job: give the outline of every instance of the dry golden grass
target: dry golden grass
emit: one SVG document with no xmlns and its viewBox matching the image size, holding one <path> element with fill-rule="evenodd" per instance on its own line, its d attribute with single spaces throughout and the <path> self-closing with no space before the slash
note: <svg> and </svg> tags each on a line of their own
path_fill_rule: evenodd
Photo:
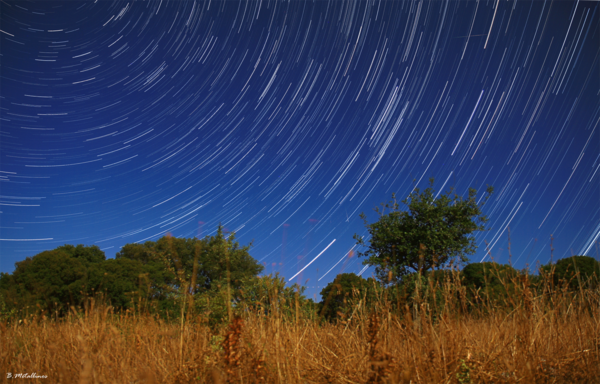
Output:
<svg viewBox="0 0 600 384">
<path fill-rule="evenodd" d="M 436 318 L 427 312 L 427 304 L 406 309 L 403 314 L 392 313 L 383 301 L 376 311 L 369 313 L 359 306 L 350 321 L 336 324 L 323 323 L 300 317 L 285 319 L 277 311 L 269 316 L 248 312 L 216 331 L 209 329 L 203 316 L 193 315 L 184 323 L 175 321 L 168 323 L 150 315 L 130 312 L 115 315 L 109 306 L 94 306 L 93 301 L 85 311 L 73 312 L 63 321 L 33 316 L 27 320 L 1 323 L 0 363 L 3 382 L 28 381 L 6 379 L 6 373 L 35 373 L 49 377 L 30 381 L 41 383 L 368 383 L 600 383 L 600 318 L 598 290 L 576 292 L 557 291 L 536 297 L 525 292 L 513 311 L 490 307 L 484 312 L 446 311 Z"/>
</svg>

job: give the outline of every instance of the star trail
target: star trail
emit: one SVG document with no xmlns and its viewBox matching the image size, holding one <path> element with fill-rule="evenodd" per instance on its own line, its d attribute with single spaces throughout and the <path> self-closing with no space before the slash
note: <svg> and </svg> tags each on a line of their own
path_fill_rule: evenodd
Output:
<svg viewBox="0 0 600 384">
<path fill-rule="evenodd" d="M 372 223 L 378 216 L 371 210 L 395 193 L 402 198 L 434 177 L 436 191 L 453 187 L 463 196 L 473 186 L 482 197 L 487 184 L 496 190 L 484 208 L 490 230 L 476 234 L 479 250 L 470 260 L 509 263 L 509 232 L 513 264 L 519 269 L 550 261 L 552 240 L 554 259 L 574 255 L 598 256 L 600 233 L 600 18 L 598 2 L 570 1 L 258 1 L 18 1 L 1 1 L 0 72 L 0 271 L 12 272 L 17 261 L 64 244 L 98 245 L 111 258 L 124 244 L 154 240 L 168 233 L 181 237 L 213 235 L 220 222 L 244 244 L 254 241 L 251 253 L 270 272 L 307 285 L 310 298 L 342 271 L 372 274 L 355 255 L 354 234 L 367 234 L 359 214 L 364 211 Z"/>
</svg>

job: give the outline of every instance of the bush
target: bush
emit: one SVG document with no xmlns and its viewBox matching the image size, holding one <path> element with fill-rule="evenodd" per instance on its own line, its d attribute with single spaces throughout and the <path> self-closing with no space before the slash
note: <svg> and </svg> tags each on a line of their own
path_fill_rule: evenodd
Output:
<svg viewBox="0 0 600 384">
<path fill-rule="evenodd" d="M 566 286 L 570 289 L 576 290 L 589 288 L 594 289 L 599 286 L 600 270 L 600 263 L 593 258 L 588 256 L 573 256 L 558 260 L 555 265 L 550 263 L 541 267 L 541 274 L 548 276 L 555 286 Z"/>
<path fill-rule="evenodd" d="M 321 316 L 330 321 L 337 319 L 345 319 L 352 315 L 352 311 L 359 302 L 366 307 L 366 302 L 373 304 L 376 298 L 376 290 L 381 287 L 373 278 L 365 279 L 353 273 L 344 273 L 336 276 L 333 282 L 330 283 L 320 291 L 322 300 L 319 306 L 319 312 Z"/>
<path fill-rule="evenodd" d="M 481 303 L 481 300 L 491 305 L 510 306 L 510 298 L 514 296 L 517 282 L 520 272 L 509 265 L 504 265 L 493 262 L 470 263 L 461 271 L 462 279 L 462 283 L 467 287 L 467 296 L 472 303 Z"/>
</svg>

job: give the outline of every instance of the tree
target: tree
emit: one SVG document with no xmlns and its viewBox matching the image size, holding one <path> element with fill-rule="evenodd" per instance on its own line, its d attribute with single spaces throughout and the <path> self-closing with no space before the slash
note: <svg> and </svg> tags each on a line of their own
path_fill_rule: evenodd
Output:
<svg viewBox="0 0 600 384">
<path fill-rule="evenodd" d="M 461 272 L 463 283 L 467 288 L 467 293 L 472 302 L 476 302 L 480 298 L 487 298 L 491 303 L 506 306 L 509 304 L 509 298 L 516 298 L 517 287 L 515 284 L 521 275 L 516 269 L 509 265 L 492 262 L 484 262 L 480 263 L 472 263 L 465 266 Z"/>
<path fill-rule="evenodd" d="M 154 242 L 125 245 L 114 259 L 107 260 L 103 252 L 96 246 L 64 245 L 50 251 L 46 251 L 17 263 L 13 274 L 0 274 L 0 312 L 23 309 L 28 306 L 35 311 L 39 309 L 62 314 L 69 310 L 69 305 L 79 306 L 87 298 L 100 292 L 105 294 L 104 298 L 118 309 L 129 308 L 139 298 L 154 300 L 159 310 L 180 313 L 181 305 L 188 298 L 187 294 L 199 293 L 222 297 L 225 303 L 235 304 L 235 294 L 245 285 L 258 285 L 253 279 L 265 268 L 249 254 L 250 245 L 240 247 L 233 232 L 226 238 L 220 225 L 215 236 L 208 236 L 203 239 L 175 238 L 166 236 Z"/>
<path fill-rule="evenodd" d="M 507 285 L 509 283 L 519 276 L 518 271 L 509 265 L 504 265 L 493 262 L 484 262 L 480 263 L 472 263 L 465 266 L 461 272 L 463 279 L 463 284 L 470 287 L 477 289 L 481 288 Z"/>
<path fill-rule="evenodd" d="M 87 297 L 95 296 L 99 292 L 104 294 L 103 298 L 119 309 L 131 307 L 132 300 L 139 296 L 146 297 L 150 283 L 149 278 L 149 268 L 138 260 L 118 259 L 106 259 L 104 253 L 97 246 L 71 245 L 63 245 L 53 250 L 45 251 L 15 264 L 16 268 L 13 274 L 0 274 L 0 296 L 7 308 L 16 310 L 30 307 L 32 311 L 43 310 L 62 315 L 69 311 L 69 307 L 81 305 Z"/>
<path fill-rule="evenodd" d="M 555 285 L 566 284 L 572 289 L 587 288 L 594 288 L 598 286 L 600 275 L 600 263 L 593 258 L 588 256 L 572 256 L 558 260 L 555 265 L 548 264 L 541 267 L 542 273 L 548 274 L 552 274 L 552 279 Z"/>
<path fill-rule="evenodd" d="M 237 307 L 261 311 L 266 314 L 278 311 L 288 316 L 294 313 L 296 300 L 298 301 L 299 307 L 303 307 L 307 299 L 304 295 L 306 288 L 295 283 L 290 286 L 286 286 L 285 279 L 277 273 L 273 275 L 255 276 L 243 278 L 242 287 L 234 292 L 233 297 Z"/>
<path fill-rule="evenodd" d="M 15 264 L 16 268 L 12 275 L 3 275 L 2 294 L 7 305 L 11 306 L 16 309 L 20 309 L 30 306 L 34 311 L 38 308 L 51 311 L 60 310 L 68 310 L 69 305 L 76 305 L 80 304 L 85 295 L 89 293 L 88 274 L 89 265 L 98 264 L 104 259 L 104 253 L 97 247 L 87 247 L 80 245 L 76 247 L 65 245 L 49 251 L 45 251 Z"/>
<path fill-rule="evenodd" d="M 282 318 L 292 319 L 297 315 L 305 317 L 310 316 L 311 307 L 309 301 L 304 295 L 305 287 L 301 287 L 296 284 L 287 287 L 284 278 L 277 275 L 249 276 L 242 279 L 240 288 L 230 291 L 232 311 L 238 315 L 248 311 L 252 311 L 266 315 L 272 315 L 276 314 Z M 196 295 L 194 301 L 195 309 L 206 316 L 211 327 L 221 324 L 226 320 L 228 315 L 227 300 L 227 291 L 223 289 L 214 289 Z M 219 282 L 220 285 L 227 282 Z"/>
<path fill-rule="evenodd" d="M 161 238 L 155 242 L 150 241 L 143 244 L 126 244 L 115 258 L 135 260 L 146 266 L 150 283 L 151 296 L 161 301 L 161 308 L 173 308 L 174 299 L 184 292 L 186 285 L 191 285 L 186 292 L 210 296 L 222 288 L 230 291 L 229 296 L 233 299 L 232 294 L 241 288 L 245 279 L 256 276 L 265 268 L 248 253 L 252 244 L 241 246 L 235 239 L 235 233 L 230 233 L 226 239 L 222 228 L 220 224 L 214 236 L 208 236 L 202 239 L 192 238 L 178 238 L 167 236 Z"/>
<path fill-rule="evenodd" d="M 436 198 L 432 178 L 429 187 L 422 192 L 416 187 L 402 203 L 408 207 L 408 211 L 401 211 L 393 193 L 391 202 L 381 204 L 384 208 L 375 207 L 380 219 L 369 225 L 364 212 L 360 215 L 368 230 L 370 237 L 367 251 L 359 252 L 359 256 L 368 258 L 362 264 L 376 266 L 376 275 L 382 283 L 396 283 L 411 271 L 425 271 L 438 267 L 446 266 L 451 262 L 463 263 L 468 261 L 467 255 L 474 253 L 477 247 L 474 238 L 470 236 L 474 231 L 484 230 L 484 225 L 488 219 L 480 210 L 493 192 L 493 187 L 487 187 L 487 196 L 480 205 L 476 200 L 477 190 L 470 188 L 466 200 L 454 193 L 452 189 Z M 354 238 L 359 246 L 367 246 L 364 239 L 355 234 Z"/>
<path fill-rule="evenodd" d="M 372 278 L 366 279 L 353 273 L 345 273 L 337 275 L 335 279 L 322 289 L 321 294 L 322 300 L 319 304 L 319 313 L 330 321 L 341 316 L 349 316 L 354 304 L 365 298 L 369 302 L 374 301 L 375 295 L 375 291 L 378 285 Z"/>
<path fill-rule="evenodd" d="M 68 244 L 66 244 L 55 249 L 58 251 L 62 251 L 70 256 L 81 260 L 87 263 L 99 263 L 106 260 L 105 254 L 99 247 L 95 245 L 89 246 L 85 246 L 81 244 L 76 246 Z"/>
<path fill-rule="evenodd" d="M 149 269 L 139 261 L 123 258 L 119 259 L 108 259 L 101 263 L 94 265 L 89 268 L 89 275 L 88 286 L 92 288 L 94 293 L 102 293 L 114 308 L 132 308 L 132 302 L 137 302 L 137 298 L 148 298 L 151 285 L 151 281 L 149 277 Z"/>
</svg>

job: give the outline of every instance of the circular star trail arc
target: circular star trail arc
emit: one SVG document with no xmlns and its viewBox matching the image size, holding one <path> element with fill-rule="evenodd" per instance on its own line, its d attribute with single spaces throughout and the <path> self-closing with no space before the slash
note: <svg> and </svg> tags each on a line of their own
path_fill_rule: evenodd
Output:
<svg viewBox="0 0 600 384">
<path fill-rule="evenodd" d="M 512 261 L 520 268 L 550 259 L 550 234 L 554 239 L 554 258 L 578 254 L 596 256 L 600 232 L 599 77 L 599 6 L 596 2 L 328 1 L 227 1 L 87 2 L 2 1 L 1 6 L 1 39 L 0 270 L 11 272 L 15 262 L 65 243 L 99 245 L 110 258 L 125 244 L 156 239 L 168 233 L 189 238 L 198 234 L 213 235 L 219 222 L 236 233 L 241 244 L 254 240 L 253 257 L 289 278 L 302 272 L 311 296 L 336 275 L 342 259 L 345 272 L 367 273 L 358 259 L 346 257 L 354 245 L 353 233 L 366 234 L 358 214 L 364 211 L 375 221 L 371 208 L 397 194 L 402 197 L 434 176 L 438 188 L 454 187 L 462 195 L 472 186 L 482 193 L 489 184 L 497 190 L 483 210 L 490 217 L 489 230 L 476 236 L 480 251 L 471 260 L 478 261 L 490 256 L 502 263 L 509 262 L 507 234 L 510 226 Z"/>
</svg>

